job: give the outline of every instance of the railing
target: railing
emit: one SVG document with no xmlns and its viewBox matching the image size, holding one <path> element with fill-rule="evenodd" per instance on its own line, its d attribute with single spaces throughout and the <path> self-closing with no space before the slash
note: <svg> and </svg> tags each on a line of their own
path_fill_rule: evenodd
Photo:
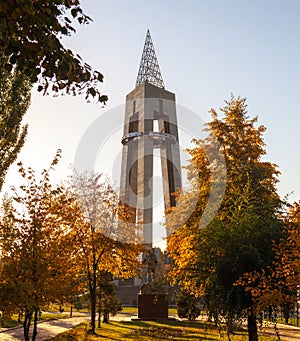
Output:
<svg viewBox="0 0 300 341">
<path fill-rule="evenodd" d="M 162 132 L 156 132 L 150 131 L 149 133 L 135 132 L 128 133 L 123 136 L 121 140 L 122 144 L 125 145 L 130 141 L 135 140 L 140 137 L 143 136 L 149 136 L 155 143 L 155 144 L 159 143 L 160 144 L 164 142 L 167 142 L 176 143 L 177 139 L 176 136 L 173 135 L 168 133 Z"/>
</svg>

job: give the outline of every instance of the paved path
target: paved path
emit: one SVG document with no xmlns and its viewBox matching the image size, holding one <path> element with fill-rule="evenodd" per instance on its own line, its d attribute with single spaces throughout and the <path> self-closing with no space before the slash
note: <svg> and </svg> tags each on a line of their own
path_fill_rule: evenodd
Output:
<svg viewBox="0 0 300 341">
<path fill-rule="evenodd" d="M 37 341 L 44 341 L 48 340 L 53 337 L 70 329 L 83 322 L 88 322 L 91 318 L 88 316 L 78 316 L 80 317 L 75 317 L 48 321 L 42 322 L 38 324 L 38 330 Z M 277 325 L 279 332 L 282 341 L 295 341 L 300 340 L 300 328 L 281 324 Z M 0 341 L 9 341 L 24 340 L 22 327 L 15 327 L 0 332 Z M 263 329 L 258 332 L 275 338 L 273 339 L 276 340 L 275 330 L 274 332 L 273 324 L 269 323 L 269 324 L 264 325 Z M 114 317 L 110 317 L 112 321 L 130 321 L 130 314 L 126 314 L 118 314 Z"/>
<path fill-rule="evenodd" d="M 54 320 L 38 323 L 38 334 L 36 340 L 39 341 L 43 341 L 48 340 L 52 337 L 56 336 L 56 335 L 64 332 L 71 328 L 72 328 L 81 323 L 89 321 L 90 317 L 88 316 L 82 316 L 78 317 L 69 318 Z M 0 333 L 0 341 L 9 341 L 24 340 L 23 333 L 23 327 L 17 327 L 15 328 L 11 328 L 7 330 Z"/>
<path fill-rule="evenodd" d="M 299 341 L 300 339 L 300 329 L 299 327 L 281 324 L 277 324 L 277 328 L 281 339 L 283 341 Z M 273 323 L 269 323 L 265 325 L 264 325 L 262 329 L 260 332 L 265 335 L 270 335 L 268 336 L 274 337 L 274 341 L 276 336 Z"/>
</svg>

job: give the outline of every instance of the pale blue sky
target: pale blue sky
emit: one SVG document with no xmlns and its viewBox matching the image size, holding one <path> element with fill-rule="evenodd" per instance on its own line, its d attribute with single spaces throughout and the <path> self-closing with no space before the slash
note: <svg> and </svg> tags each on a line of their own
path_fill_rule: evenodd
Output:
<svg viewBox="0 0 300 341">
<path fill-rule="evenodd" d="M 19 157 L 25 163 L 39 169 L 48 165 L 57 148 L 63 149 L 63 158 L 56 175 L 58 179 L 70 173 L 68 166 L 74 162 L 75 152 L 80 140 L 92 122 L 107 111 L 124 102 L 126 94 L 131 91 L 134 87 L 147 28 L 150 29 L 166 88 L 176 94 L 178 103 L 189 108 L 203 119 L 208 117 L 207 112 L 212 107 L 217 109 L 223 106 L 225 100 L 230 98 L 231 93 L 247 98 L 250 116 L 259 115 L 259 123 L 266 125 L 265 141 L 267 145 L 267 159 L 277 164 L 282 173 L 278 187 L 281 195 L 294 191 L 291 200 L 300 200 L 300 182 L 298 178 L 300 171 L 300 160 L 298 151 L 300 118 L 299 100 L 300 78 L 300 0 L 257 0 L 253 1 L 231 0 L 195 0 L 179 1 L 163 0 L 141 1 L 132 0 L 124 1 L 118 0 L 102 1 L 84 0 L 83 4 L 84 10 L 94 19 L 90 25 L 78 27 L 77 32 L 73 37 L 64 40 L 66 44 L 104 74 L 103 92 L 109 96 L 109 100 L 105 108 L 98 104 L 86 104 L 83 98 L 66 97 L 58 98 L 44 98 L 33 91 L 32 104 L 26 118 L 29 125 L 28 141 Z M 122 133 L 120 126 L 125 112 L 119 111 L 119 121 L 116 120 L 116 130 L 107 144 L 112 151 L 104 156 L 99 155 L 97 162 L 99 170 L 108 172 L 121 146 L 119 141 Z M 15 167 L 8 174 L 6 188 L 18 182 Z M 179 117 L 179 121 L 184 122 L 184 117 Z"/>
</svg>

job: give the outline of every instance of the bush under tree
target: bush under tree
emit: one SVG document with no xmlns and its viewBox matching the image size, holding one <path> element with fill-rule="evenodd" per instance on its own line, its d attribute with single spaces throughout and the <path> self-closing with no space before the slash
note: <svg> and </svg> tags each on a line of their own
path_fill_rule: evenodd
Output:
<svg viewBox="0 0 300 341">
<path fill-rule="evenodd" d="M 193 295 L 184 290 L 180 290 L 177 296 L 176 303 L 177 307 L 178 315 L 181 318 L 186 318 L 190 321 L 194 321 L 200 314 L 201 313 L 200 306 L 200 300 Z"/>
</svg>

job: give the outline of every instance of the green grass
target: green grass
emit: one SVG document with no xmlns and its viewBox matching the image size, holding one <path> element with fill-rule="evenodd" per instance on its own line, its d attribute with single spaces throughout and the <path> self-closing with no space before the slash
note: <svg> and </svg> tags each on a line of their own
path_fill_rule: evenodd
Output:
<svg viewBox="0 0 300 341">
<path fill-rule="evenodd" d="M 0 320 L 0 326 L 4 328 L 10 328 L 22 325 L 24 316 L 21 318 L 21 322 L 18 322 L 18 316 L 17 314 L 13 314 L 10 318 L 6 318 L 2 321 L 1 317 Z M 69 314 L 62 314 L 58 312 L 42 312 L 42 314 L 38 316 L 38 321 L 46 321 L 56 319 L 70 318 Z M 73 312 L 73 316 L 78 316 L 78 314 L 76 315 L 77 312 Z"/>
<path fill-rule="evenodd" d="M 156 340 L 197 341 L 202 340 L 213 341 L 228 340 L 228 339 L 224 331 L 221 337 L 213 324 L 197 322 L 185 322 L 179 321 L 159 323 L 157 322 L 143 321 L 133 321 L 131 322 L 112 322 L 108 324 L 102 324 L 101 328 L 96 331 L 97 335 L 92 335 L 88 333 L 88 324 L 82 324 L 75 328 L 69 331 L 59 335 L 51 339 L 53 341 L 84 341 L 117 340 L 133 340 L 137 341 Z M 245 332 L 239 332 L 233 335 L 230 335 L 232 341 L 247 341 L 248 337 Z M 276 339 L 266 336 L 259 336 L 259 341 L 273 341 Z"/>
<path fill-rule="evenodd" d="M 13 315 L 9 318 L 2 320 L 2 318 L 1 316 L 0 322 L 0 326 L 6 328 L 10 328 L 15 327 L 20 325 L 20 323 L 18 321 L 18 316 L 15 314 Z"/>
<path fill-rule="evenodd" d="M 43 312 L 38 318 L 39 321 L 46 321 L 55 319 L 59 319 L 68 318 L 70 317 L 69 314 L 52 313 Z M 75 315 L 74 313 L 73 316 Z"/>
<path fill-rule="evenodd" d="M 122 311 L 120 312 L 121 314 L 132 315 L 137 315 L 138 311 L 137 307 L 123 307 Z M 169 308 L 168 313 L 169 311 L 169 315 L 177 315 L 177 309 L 175 308 Z"/>
<path fill-rule="evenodd" d="M 288 325 L 296 326 L 297 324 L 297 319 L 295 318 L 289 318 L 288 323 Z M 277 322 L 282 324 L 286 324 L 285 319 L 281 318 L 279 318 L 278 317 Z M 299 318 L 298 323 L 300 327 L 300 315 Z"/>
<path fill-rule="evenodd" d="M 59 307 L 61 307 L 64 311 L 65 312 L 70 312 L 71 308 L 70 306 L 67 306 L 55 304 L 51 304 L 48 308 L 47 310 L 50 311 L 55 312 L 59 312 Z M 89 309 L 85 308 L 79 310 L 73 307 L 72 311 L 73 313 L 81 311 L 79 312 L 89 312 Z"/>
<path fill-rule="evenodd" d="M 123 307 L 121 312 L 120 313 L 131 315 L 137 315 L 137 307 Z"/>
</svg>

